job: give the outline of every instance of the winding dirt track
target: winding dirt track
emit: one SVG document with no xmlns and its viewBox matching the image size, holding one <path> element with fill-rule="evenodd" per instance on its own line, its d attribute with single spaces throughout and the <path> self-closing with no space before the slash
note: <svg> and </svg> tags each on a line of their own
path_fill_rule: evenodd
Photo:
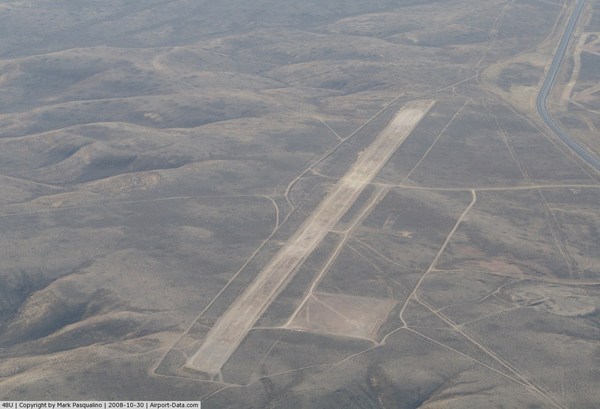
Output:
<svg viewBox="0 0 600 409">
<path fill-rule="evenodd" d="M 228 309 L 217 321 L 198 350 L 186 363 L 187 367 L 204 372 L 212 376 L 218 376 L 222 367 L 234 352 L 248 332 L 293 276 L 300 266 L 310 255 L 353 204 L 367 184 L 371 181 L 432 107 L 436 101 L 412 101 L 405 105 L 365 151 L 360 156 L 344 176 L 337 183 L 314 211 L 239 297 L 232 303 Z"/>
</svg>

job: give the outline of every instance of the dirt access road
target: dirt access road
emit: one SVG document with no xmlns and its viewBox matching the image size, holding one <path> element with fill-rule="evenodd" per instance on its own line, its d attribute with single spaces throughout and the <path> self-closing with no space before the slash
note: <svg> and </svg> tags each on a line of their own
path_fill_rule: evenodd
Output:
<svg viewBox="0 0 600 409">
<path fill-rule="evenodd" d="M 405 105 L 365 151 L 361 153 L 356 161 L 314 211 L 239 297 L 232 303 L 228 309 L 217 321 L 198 350 L 186 363 L 186 367 L 201 371 L 213 377 L 219 376 L 221 368 L 235 351 L 248 332 L 293 276 L 300 266 L 310 255 L 353 204 L 366 186 L 372 180 L 416 126 L 432 107 L 436 101 L 425 100 L 411 102 Z"/>
</svg>

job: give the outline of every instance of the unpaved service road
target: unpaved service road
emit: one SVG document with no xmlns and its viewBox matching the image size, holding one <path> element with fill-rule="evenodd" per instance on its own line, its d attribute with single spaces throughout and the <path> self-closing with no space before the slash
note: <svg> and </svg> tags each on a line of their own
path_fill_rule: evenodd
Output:
<svg viewBox="0 0 600 409">
<path fill-rule="evenodd" d="M 240 295 L 217 321 L 196 353 L 191 357 L 186 366 L 215 376 L 220 373 L 221 368 L 235 351 L 242 340 L 279 293 L 298 268 L 316 248 L 327 234 L 338 222 L 354 202 L 365 187 L 376 175 L 434 104 L 434 101 L 415 101 L 405 105 L 368 148 L 362 153 L 354 164 L 303 224 L 259 274 L 247 289 Z"/>
</svg>

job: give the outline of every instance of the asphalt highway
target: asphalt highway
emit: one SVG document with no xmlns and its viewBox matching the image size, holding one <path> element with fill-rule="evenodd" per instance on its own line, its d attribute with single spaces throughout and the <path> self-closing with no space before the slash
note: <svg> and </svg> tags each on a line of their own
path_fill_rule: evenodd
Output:
<svg viewBox="0 0 600 409">
<path fill-rule="evenodd" d="M 537 99 L 537 109 L 541 117 L 550 129 L 570 148 L 583 160 L 600 172 L 600 158 L 587 150 L 577 142 L 553 120 L 547 109 L 546 104 L 548 95 L 554 84 L 559 69 L 576 25 L 580 17 L 585 4 L 585 0 L 578 0 L 574 10 L 569 20 L 560 42 L 557 50 Z"/>
</svg>

